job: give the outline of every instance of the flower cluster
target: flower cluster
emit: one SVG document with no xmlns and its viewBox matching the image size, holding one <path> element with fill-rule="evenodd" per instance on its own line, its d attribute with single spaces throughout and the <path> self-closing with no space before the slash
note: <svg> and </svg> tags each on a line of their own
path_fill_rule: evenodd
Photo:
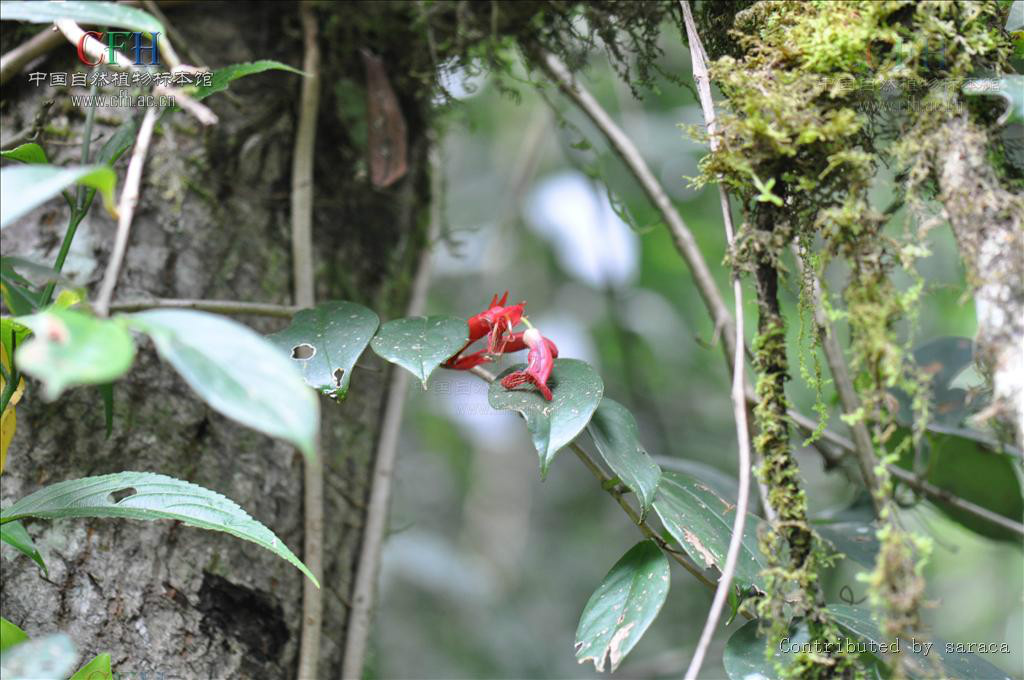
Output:
<svg viewBox="0 0 1024 680">
<path fill-rule="evenodd" d="M 507 306 L 508 290 L 500 299 L 495 295 L 487 309 L 467 319 L 469 330 L 468 340 L 461 350 L 446 361 L 444 367 L 455 370 L 469 370 L 476 366 L 493 361 L 495 356 L 529 348 L 526 370 L 512 372 L 503 378 L 501 383 L 507 390 L 528 382 L 536 386 L 543 396 L 550 401 L 552 394 L 547 384 L 553 367 L 553 360 L 559 355 L 556 345 L 533 327 L 524 315 L 525 302 Z M 474 343 L 486 337 L 486 348 L 467 354 L 466 350 Z M 521 322 L 528 326 L 527 331 L 511 332 Z"/>
</svg>

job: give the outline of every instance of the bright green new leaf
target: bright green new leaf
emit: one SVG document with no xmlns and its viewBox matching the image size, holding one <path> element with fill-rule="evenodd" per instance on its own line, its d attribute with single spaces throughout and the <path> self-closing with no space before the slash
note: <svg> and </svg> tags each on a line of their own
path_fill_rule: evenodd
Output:
<svg viewBox="0 0 1024 680">
<path fill-rule="evenodd" d="M 15 361 L 18 369 L 44 382 L 44 397 L 53 400 L 66 388 L 78 385 L 107 383 L 119 377 L 131 367 L 135 352 L 135 345 L 130 333 L 119 320 L 98 319 L 78 310 L 52 307 L 33 315 L 18 317 L 16 321 L 32 330 L 34 335 L 16 350 Z"/>
<path fill-rule="evenodd" d="M 516 365 L 503 372 L 489 387 L 488 400 L 493 409 L 518 411 L 525 420 L 539 457 L 542 476 L 546 476 L 551 462 L 559 450 L 570 443 L 586 427 L 603 396 L 604 385 L 602 379 L 590 365 L 580 359 L 555 359 L 548 385 L 552 391 L 553 401 L 548 401 L 535 389 L 519 388 L 510 390 L 501 385 L 501 378 L 514 371 L 524 369 L 526 365 Z"/>
<path fill-rule="evenodd" d="M 599 452 L 612 471 L 639 499 L 644 515 L 649 510 L 655 500 L 655 494 L 661 475 L 661 468 L 653 460 L 639 442 L 637 424 L 630 411 L 614 400 L 604 396 L 587 427 Z"/>
<path fill-rule="evenodd" d="M 157 474 L 141 472 L 123 472 L 106 475 L 63 481 L 42 488 L 0 511 L 0 524 L 28 517 L 55 519 L 78 517 L 107 517 L 144 520 L 166 519 L 179 521 L 190 526 L 228 533 L 239 538 L 253 542 L 281 557 L 298 568 L 319 587 L 317 580 L 301 561 L 265 526 L 251 517 L 237 504 L 218 493 L 188 482 Z"/>
<path fill-rule="evenodd" d="M 98 655 L 91 661 L 76 672 L 69 680 L 112 680 L 113 676 L 111 665 L 111 658 L 109 653 L 103 653 Z"/>
<path fill-rule="evenodd" d="M 45 152 L 41 146 L 32 142 L 28 142 L 20 145 L 10 150 L 0 152 L 0 157 L 6 158 L 28 164 L 47 164 L 48 162 Z"/>
<path fill-rule="evenodd" d="M 306 383 L 311 387 L 330 397 L 343 398 L 347 392 L 353 368 L 379 326 L 379 319 L 374 312 L 361 305 L 345 301 L 328 301 L 317 304 L 315 308 L 302 310 L 295 314 L 290 326 L 266 338 L 290 357 L 301 371 Z"/>
<path fill-rule="evenodd" d="M 735 505 L 723 499 L 698 480 L 681 473 L 665 470 L 662 474 L 653 506 L 669 533 L 698 565 L 721 569 L 725 561 L 735 516 Z M 735 575 L 735 582 L 745 589 L 752 585 L 763 591 L 766 587 L 759 572 L 767 566 L 758 546 L 757 533 L 758 517 L 748 512 Z"/>
<path fill-rule="evenodd" d="M 78 654 L 70 637 L 64 633 L 58 633 L 26 641 L 0 653 L 0 678 L 14 680 L 30 680 L 64 678 L 74 669 Z"/>
<path fill-rule="evenodd" d="M 116 176 L 113 170 L 105 165 L 73 166 L 64 167 L 49 165 L 28 165 L 3 168 L 0 172 L 0 228 L 5 227 L 48 200 L 59 195 L 66 187 L 76 183 L 91 187 L 101 192 L 105 206 L 112 215 L 116 215 L 115 198 Z"/>
<path fill-rule="evenodd" d="M 245 326 L 221 316 L 192 310 L 153 310 L 119 317 L 134 328 L 149 335 L 162 358 L 171 363 L 187 382 L 212 408 L 246 426 L 293 443 L 310 459 L 316 457 L 316 443 L 319 430 L 319 402 L 314 392 L 308 388 L 291 360 L 269 341 Z"/>
<path fill-rule="evenodd" d="M 383 324 L 371 343 L 372 350 L 383 358 L 404 368 L 420 379 L 425 390 L 429 376 L 442 363 L 462 348 L 468 339 L 468 326 L 465 320 L 448 316 L 432 316 L 428 317 L 413 317 L 394 320 Z"/>
<path fill-rule="evenodd" d="M 35 2 L 4 0 L 0 5 L 0 20 L 17 20 L 35 23 L 51 23 L 58 19 L 71 19 L 81 24 L 102 25 L 129 29 L 153 34 L 157 32 L 166 39 L 165 30 L 160 21 L 145 11 L 113 2 L 88 1 L 46 2 Z"/>
<path fill-rule="evenodd" d="M 611 672 L 615 671 L 622 660 L 633 648 L 656 617 L 666 599 L 670 583 L 669 560 L 653 541 L 647 540 L 636 545 L 615 564 L 586 604 L 577 629 L 575 639 L 576 659 L 581 663 L 592 661 L 597 671 L 603 672 L 607 660 Z"/>
<path fill-rule="evenodd" d="M 28 640 L 28 636 L 21 628 L 0 616 L 0 653 L 9 648 Z"/>
<path fill-rule="evenodd" d="M 272 60 L 260 60 L 252 62 L 237 64 L 215 70 L 212 75 L 212 85 L 198 87 L 194 98 L 200 100 L 218 92 L 228 89 L 229 84 L 236 79 L 250 75 L 261 73 L 270 70 L 281 70 L 305 76 L 304 72 L 286 64 Z"/>
<path fill-rule="evenodd" d="M 14 521 L 2 524 L 0 524 L 0 541 L 7 543 L 33 560 L 43 570 L 44 574 L 48 574 L 48 570 L 44 561 L 40 553 L 21 522 Z"/>
</svg>

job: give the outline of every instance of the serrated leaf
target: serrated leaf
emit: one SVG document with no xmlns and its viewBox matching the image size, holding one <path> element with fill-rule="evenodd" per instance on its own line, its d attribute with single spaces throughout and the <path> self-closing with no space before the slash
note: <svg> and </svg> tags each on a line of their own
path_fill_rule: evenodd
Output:
<svg viewBox="0 0 1024 680">
<path fill-rule="evenodd" d="M 347 392 L 353 368 L 379 326 L 379 319 L 374 312 L 361 305 L 345 301 L 328 301 L 317 304 L 315 308 L 302 310 L 296 313 L 288 327 L 266 338 L 285 353 L 301 371 L 306 384 L 328 396 L 341 399 Z"/>
<path fill-rule="evenodd" d="M 78 654 L 70 637 L 64 633 L 58 633 L 26 641 L 0 653 L 0 676 L 5 680 L 33 680 L 63 678 L 74 668 Z"/>
<path fill-rule="evenodd" d="M 549 403 L 536 389 L 520 389 L 510 390 L 501 385 L 501 378 L 514 371 L 524 369 L 525 365 L 516 365 L 503 372 L 488 388 L 488 401 L 493 409 L 518 411 L 525 420 L 540 461 L 541 475 L 545 476 L 555 455 L 586 428 L 603 395 L 604 385 L 602 379 L 590 365 L 580 359 L 554 359 L 553 369 L 548 382 L 553 398 Z"/>
<path fill-rule="evenodd" d="M 0 20 L 17 20 L 35 23 L 51 23 L 59 19 L 70 19 L 83 24 L 111 26 L 149 33 L 157 32 L 165 35 L 161 22 L 145 11 L 117 3 L 96 1 L 36 2 L 5 0 L 0 3 Z"/>
<path fill-rule="evenodd" d="M 587 427 L 599 452 L 614 474 L 638 497 L 644 515 L 651 508 L 661 475 L 661 469 L 639 442 L 637 424 L 632 414 L 624 406 L 604 396 Z"/>
<path fill-rule="evenodd" d="M 251 517 L 234 502 L 218 493 L 189 482 L 154 473 L 138 472 L 123 472 L 60 482 L 42 488 L 0 511 L 0 524 L 28 517 L 55 519 L 78 517 L 106 517 L 145 520 L 176 520 L 190 526 L 228 533 L 239 538 L 253 542 L 281 557 L 298 568 L 319 587 L 317 580 L 301 561 L 265 526 Z"/>
<path fill-rule="evenodd" d="M 6 158 L 28 164 L 47 164 L 48 162 L 45 152 L 39 144 L 28 142 L 20 145 L 10 150 L 0 152 L 0 157 Z"/>
<path fill-rule="evenodd" d="M 373 351 L 386 360 L 402 367 L 422 381 L 425 390 L 430 374 L 442 363 L 462 348 L 468 339 L 468 326 L 465 320 L 450 316 L 419 316 L 393 320 L 384 324 L 370 343 Z"/>
<path fill-rule="evenodd" d="M 0 653 L 9 648 L 28 640 L 28 636 L 21 628 L 0 616 Z"/>
<path fill-rule="evenodd" d="M 5 227 L 48 200 L 57 196 L 67 187 L 76 183 L 94 188 L 101 192 L 105 206 L 112 215 L 116 215 L 114 192 L 116 185 L 116 176 L 113 170 L 105 165 L 73 166 L 64 167 L 49 165 L 10 166 L 0 170 L 0 229 Z"/>
<path fill-rule="evenodd" d="M 723 499 L 698 480 L 682 473 L 663 470 L 653 507 L 670 534 L 698 565 L 722 569 L 731 537 L 734 519 L 735 505 Z M 748 513 L 734 579 L 744 590 L 752 585 L 764 592 L 765 585 L 760 573 L 767 565 L 758 547 L 757 534 L 758 516 Z"/>
<path fill-rule="evenodd" d="M 656 617 L 666 599 L 670 584 L 669 563 L 667 558 L 654 542 L 648 540 L 637 544 L 615 564 L 592 595 L 584 608 L 575 636 L 576 659 L 581 663 L 592 661 L 597 671 L 602 672 L 607 662 L 611 672 L 615 671 L 620 663 L 633 648 Z"/>
<path fill-rule="evenodd" d="M 98 655 L 87 664 L 78 670 L 69 680 L 113 680 L 113 675 L 111 665 L 111 658 L 109 653 L 103 653 Z"/>
<path fill-rule="evenodd" d="M 33 541 L 21 522 L 14 521 L 3 524 L 0 524 L 0 541 L 8 544 L 30 558 L 43 570 L 44 574 L 48 574 L 48 570 L 44 561 Z"/>
<path fill-rule="evenodd" d="M 270 70 L 281 70 L 305 76 L 304 72 L 291 66 L 275 60 L 259 60 L 254 62 L 242 63 L 215 70 L 212 74 L 212 80 L 211 85 L 198 87 L 194 98 L 200 100 L 218 92 L 228 89 L 229 84 L 233 81 L 243 77 L 264 72 Z"/>
<path fill-rule="evenodd" d="M 293 443 L 311 460 L 316 457 L 316 443 L 319 430 L 319 403 L 315 394 L 307 386 L 291 361 L 266 339 L 241 324 L 217 315 L 190 310 L 152 310 L 120 317 L 134 328 L 148 334 L 161 357 L 172 365 L 186 381 L 212 408 L 246 426 Z"/>
<path fill-rule="evenodd" d="M 52 401 L 66 388 L 78 385 L 106 383 L 119 377 L 131 367 L 135 351 L 134 341 L 125 326 L 116 320 L 98 319 L 76 310 L 52 307 L 45 311 L 15 319 L 32 330 L 34 335 L 17 349 L 14 360 L 19 369 L 44 382 L 44 398 Z"/>
</svg>

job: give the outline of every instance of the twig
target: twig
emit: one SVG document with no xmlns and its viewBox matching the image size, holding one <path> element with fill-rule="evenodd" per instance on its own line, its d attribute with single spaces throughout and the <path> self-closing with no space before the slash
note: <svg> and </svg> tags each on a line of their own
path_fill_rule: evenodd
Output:
<svg viewBox="0 0 1024 680">
<path fill-rule="evenodd" d="M 159 113 L 159 108 L 152 107 L 147 110 L 140 127 L 132 153 L 118 206 L 118 223 L 114 246 L 95 305 L 95 309 L 98 315 L 103 317 L 108 315 L 110 302 L 119 277 L 122 265 L 127 249 L 133 217 L 138 202 L 143 169 L 154 129 Z"/>
<path fill-rule="evenodd" d="M 131 300 L 112 302 L 109 308 L 111 312 L 132 312 L 150 309 L 191 309 L 222 314 L 248 315 L 290 318 L 301 308 L 297 306 L 283 305 L 264 303 L 221 300 L 179 299 L 157 298 L 148 300 Z"/>
<path fill-rule="evenodd" d="M 319 73 L 320 55 L 318 44 L 317 23 L 310 3 L 300 3 L 299 8 L 304 38 L 305 51 L 303 69 L 307 75 L 302 82 L 298 125 L 296 130 L 292 169 L 291 202 L 291 245 L 293 264 L 294 301 L 299 308 L 313 307 L 315 299 L 312 225 L 313 221 L 313 165 L 319 102 L 320 77 Z M 317 578 L 323 578 L 324 503 L 323 478 L 324 470 L 322 456 L 304 460 L 304 561 Z M 322 592 L 309 581 L 304 580 L 303 611 L 297 678 L 317 678 L 322 624 L 323 601 Z"/>
<path fill-rule="evenodd" d="M 63 37 L 53 27 L 49 27 L 15 48 L 0 57 L 0 85 L 5 83 L 31 61 L 51 50 L 63 42 Z"/>
<path fill-rule="evenodd" d="M 738 465 L 739 485 L 735 517 L 727 555 L 706 621 L 693 656 L 685 675 L 686 680 L 696 679 L 727 600 L 733 581 L 741 547 L 748 504 L 751 470 L 750 440 L 745 399 L 745 383 L 742 286 L 738 272 L 734 269 L 732 278 L 735 304 L 735 333 L 732 389 L 731 393 L 738 444 Z M 686 0 L 680 0 L 690 47 L 693 76 L 697 87 L 705 121 L 711 136 L 711 149 L 716 151 L 717 141 L 714 135 L 715 114 L 707 68 L 703 54 L 703 48 L 695 26 L 689 4 Z M 723 185 L 718 184 L 725 231 L 729 248 L 733 248 L 735 236 L 728 196 Z M 765 495 L 765 508 L 770 508 Z"/>
<path fill-rule="evenodd" d="M 158 41 L 158 48 L 168 63 L 171 71 L 178 70 L 182 63 L 172 44 L 172 34 L 180 35 L 170 25 L 166 17 L 159 9 L 153 0 L 143 0 L 142 4 L 149 13 L 154 15 L 163 24 L 167 34 L 164 40 Z"/>
<path fill-rule="evenodd" d="M 77 46 L 81 43 L 84 50 L 88 55 L 99 62 L 108 64 L 112 67 L 136 72 L 141 70 L 124 55 L 114 50 L 115 59 L 113 64 L 109 62 L 108 48 L 93 37 L 88 35 L 77 23 L 71 20 L 61 19 L 54 22 L 57 27 L 72 44 Z M 207 107 L 196 100 L 179 88 L 166 85 L 156 85 L 153 90 L 155 94 L 173 98 L 175 104 L 198 119 L 202 123 L 206 125 L 215 124 L 218 120 L 217 116 Z"/>
</svg>

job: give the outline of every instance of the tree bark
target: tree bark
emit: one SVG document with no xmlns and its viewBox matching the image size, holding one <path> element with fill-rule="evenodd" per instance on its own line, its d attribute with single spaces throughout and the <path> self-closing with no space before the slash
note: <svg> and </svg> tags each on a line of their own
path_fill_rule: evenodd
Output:
<svg viewBox="0 0 1024 680">
<path fill-rule="evenodd" d="M 302 575 L 290 565 L 251 543 L 169 522 L 67 520 L 25 522 L 49 566 L 48 579 L 26 558 L 6 547 L 2 550 L 1 614 L 34 636 L 66 630 L 86 661 L 97 653 L 111 652 L 115 672 L 171 678 L 293 678 L 300 632 Z M 206 131 L 181 112 L 166 114 L 151 148 L 130 247 L 115 299 L 147 297 L 215 298 L 290 303 L 289 174 L 300 82 L 294 74 L 271 72 L 232 83 L 230 93 L 206 100 L 220 115 L 219 125 Z M 131 372 L 115 384 L 114 432 L 105 439 L 102 403 L 95 389 L 78 388 L 47 404 L 33 384 L 17 408 L 18 424 L 0 491 L 4 506 L 50 482 L 125 470 L 153 471 L 191 481 L 231 497 L 299 554 L 302 544 L 302 464 L 293 448 L 239 426 L 212 412 L 144 342 Z M 358 90 L 364 78 L 360 59 L 347 55 L 324 66 L 325 100 L 318 123 L 314 238 L 319 299 L 342 298 L 368 305 L 385 318 L 401 314 L 425 236 L 423 226 L 428 202 L 426 99 L 410 79 L 394 85 L 408 128 L 408 172 L 388 189 L 375 189 L 360 162 L 366 151 L 344 125 L 331 84 L 347 78 Z M 369 351 L 358 364 L 346 402 L 323 404 L 322 452 L 325 458 L 324 627 L 320 676 L 334 676 L 341 665 L 349 595 L 362 536 L 362 521 L 389 369 Z M 272 3 L 199 3 L 175 8 L 170 18 L 208 65 L 219 66 L 265 58 L 300 65 L 302 47 L 295 6 Z M 4 130 L 25 128 L 47 96 L 58 99 L 49 123 L 80 140 L 85 109 L 72 109 L 66 92 L 30 86 L 24 73 L 5 86 Z M 3 252 L 52 263 L 64 231 L 67 207 L 54 200 L 3 232 Z M 97 206 L 79 229 L 67 270 L 94 293 L 108 259 L 115 223 Z M 37 71 L 73 71 L 74 47 L 60 46 Z M 41 142 L 55 163 L 79 162 L 77 146 L 57 146 L 46 136 Z M 94 134 L 108 135 L 127 109 L 99 110 Z M 265 334 L 282 327 L 281 320 L 240 319 Z"/>
</svg>

